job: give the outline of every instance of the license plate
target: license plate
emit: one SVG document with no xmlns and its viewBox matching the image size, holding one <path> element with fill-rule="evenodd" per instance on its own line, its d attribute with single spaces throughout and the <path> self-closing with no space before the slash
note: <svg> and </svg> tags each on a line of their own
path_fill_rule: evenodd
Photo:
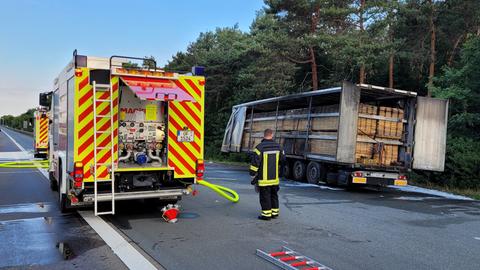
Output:
<svg viewBox="0 0 480 270">
<path fill-rule="evenodd" d="M 193 142 L 194 140 L 194 134 L 193 130 L 179 130 L 177 134 L 177 141 L 180 142 Z"/>
<path fill-rule="evenodd" d="M 405 180 L 396 179 L 395 181 L 394 179 L 394 185 L 399 186 L 405 186 L 407 185 L 407 181 Z"/>
<path fill-rule="evenodd" d="M 362 184 L 366 184 L 367 182 L 367 178 L 361 177 L 353 177 L 352 182 L 353 183 Z"/>
</svg>

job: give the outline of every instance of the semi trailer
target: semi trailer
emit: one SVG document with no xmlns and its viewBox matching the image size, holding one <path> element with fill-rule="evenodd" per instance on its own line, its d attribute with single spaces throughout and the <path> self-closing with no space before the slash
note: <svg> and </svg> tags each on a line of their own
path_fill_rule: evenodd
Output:
<svg viewBox="0 0 480 270">
<path fill-rule="evenodd" d="M 444 171 L 448 109 L 448 100 L 417 96 L 416 92 L 388 88 L 365 84 L 353 84 L 345 81 L 342 86 L 253 101 L 234 106 L 226 128 L 222 146 L 222 152 L 250 152 L 262 139 L 264 129 L 269 128 L 275 131 L 274 139 L 284 147 L 288 161 L 284 169 L 285 175 L 299 181 L 306 179 L 310 183 L 324 182 L 334 185 L 373 185 L 377 186 L 394 185 L 407 185 L 407 173 L 413 170 Z"/>
<path fill-rule="evenodd" d="M 50 126 L 49 177 L 53 189 L 58 189 L 61 210 L 86 206 L 94 206 L 95 215 L 115 214 L 115 200 L 150 199 L 167 201 L 173 204 L 190 191 L 190 186 L 203 177 L 204 129 L 204 84 L 203 67 L 194 67 L 191 72 L 182 73 L 171 72 L 157 68 L 155 60 L 121 56 L 114 56 L 107 58 L 79 55 L 75 51 L 73 58 L 54 81 L 51 97 L 51 113 L 52 122 Z"/>
</svg>

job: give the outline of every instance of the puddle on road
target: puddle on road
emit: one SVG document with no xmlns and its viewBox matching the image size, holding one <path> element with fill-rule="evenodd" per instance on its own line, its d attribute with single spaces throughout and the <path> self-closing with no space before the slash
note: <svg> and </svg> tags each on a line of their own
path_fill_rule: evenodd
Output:
<svg viewBox="0 0 480 270">
<path fill-rule="evenodd" d="M 199 214 L 195 213 L 183 212 L 183 213 L 181 212 L 178 217 L 181 219 L 191 219 L 198 218 L 199 216 Z"/>
<path fill-rule="evenodd" d="M 36 264 L 48 264 L 63 260 L 56 247 L 57 239 L 57 233 L 54 227 L 51 226 L 52 221 L 47 218 L 42 217 L 38 218 L 24 219 L 19 219 L 8 221 L 1 221 L 0 224 L 0 248 L 0 254 L 2 254 L 2 258 L 0 261 L 0 267 L 11 266 L 20 266 Z"/>
<path fill-rule="evenodd" d="M 44 203 L 40 202 L 42 203 L 30 203 L 22 204 L 8 205 L 4 205 L 0 206 L 0 214 L 19 213 L 44 213 L 52 211 L 52 209 L 55 209 L 53 204 L 51 203 Z"/>
</svg>

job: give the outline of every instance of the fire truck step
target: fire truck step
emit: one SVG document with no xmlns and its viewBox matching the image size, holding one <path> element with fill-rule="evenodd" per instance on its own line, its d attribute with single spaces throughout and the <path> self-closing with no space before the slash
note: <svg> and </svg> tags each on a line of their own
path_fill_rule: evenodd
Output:
<svg viewBox="0 0 480 270">
<path fill-rule="evenodd" d="M 110 84 L 96 84 L 96 91 L 108 91 L 110 87 Z"/>
<path fill-rule="evenodd" d="M 109 99 L 96 99 L 97 102 L 111 102 L 111 100 Z"/>
<path fill-rule="evenodd" d="M 318 262 L 295 251 L 294 251 L 287 247 L 283 246 L 280 251 L 268 252 L 263 251 L 259 249 L 256 250 L 256 255 L 274 264 L 282 269 L 289 270 L 311 269 L 326 270 L 332 270 L 332 269 Z M 306 266 L 310 268 L 302 268 Z"/>
<path fill-rule="evenodd" d="M 104 212 L 98 212 L 96 213 L 97 217 L 99 215 L 112 215 L 115 213 L 112 211 L 108 211 Z"/>
<path fill-rule="evenodd" d="M 108 115 L 96 115 L 96 117 L 103 118 L 108 118 L 112 116 Z"/>
</svg>

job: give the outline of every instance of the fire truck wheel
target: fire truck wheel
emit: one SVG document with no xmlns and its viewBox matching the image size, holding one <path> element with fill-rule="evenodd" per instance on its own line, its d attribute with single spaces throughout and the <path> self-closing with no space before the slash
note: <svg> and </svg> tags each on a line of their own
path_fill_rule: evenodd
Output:
<svg viewBox="0 0 480 270">
<path fill-rule="evenodd" d="M 49 172 L 49 175 L 50 187 L 52 191 L 58 191 L 58 184 L 56 180 L 53 175 L 53 172 Z"/>
<path fill-rule="evenodd" d="M 61 213 L 68 213 L 70 210 L 69 205 L 69 201 L 66 194 L 61 194 L 60 205 L 60 209 Z"/>
<path fill-rule="evenodd" d="M 306 169 L 305 167 L 306 167 L 304 162 L 300 160 L 298 160 L 294 162 L 292 172 L 294 180 L 299 181 L 304 181 Z"/>
<path fill-rule="evenodd" d="M 286 179 L 290 179 L 291 177 L 292 171 L 291 167 L 291 163 L 288 159 L 285 163 L 284 167 L 283 168 L 283 177 Z"/>
</svg>

